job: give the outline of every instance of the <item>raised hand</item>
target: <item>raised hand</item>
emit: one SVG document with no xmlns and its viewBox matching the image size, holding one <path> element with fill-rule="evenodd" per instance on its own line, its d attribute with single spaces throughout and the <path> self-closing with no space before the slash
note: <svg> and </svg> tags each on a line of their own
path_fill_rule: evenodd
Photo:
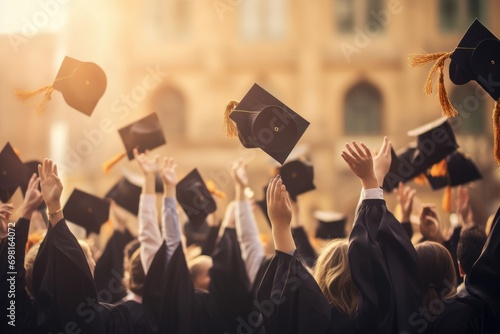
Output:
<svg viewBox="0 0 500 334">
<path fill-rule="evenodd" d="M 159 163 L 159 156 L 157 155 L 153 158 L 149 157 L 149 151 L 144 152 L 146 153 L 140 153 L 140 155 L 137 149 L 138 148 L 134 148 L 133 152 L 135 160 L 138 162 L 140 168 L 145 175 L 150 174 L 154 174 L 160 171 Z"/>
<path fill-rule="evenodd" d="M 43 198 L 47 206 L 49 213 L 49 221 L 54 225 L 61 219 L 63 218 L 62 214 L 61 209 L 60 199 L 63 188 L 63 186 L 58 176 L 57 171 L 57 167 L 52 160 L 48 159 L 44 159 L 43 164 L 38 166 L 38 169 L 40 178 L 40 182 Z"/>
<path fill-rule="evenodd" d="M 163 182 L 164 188 L 164 197 L 171 197 L 176 198 L 176 187 L 178 179 L 175 171 L 177 166 L 173 158 L 171 157 L 165 157 L 163 163 L 160 173 Z"/>
<path fill-rule="evenodd" d="M 28 185 L 24 199 L 22 214 L 22 217 L 26 219 L 30 219 L 33 212 L 39 207 L 43 200 L 42 193 L 38 189 L 40 182 L 40 178 L 34 173 L 31 178 Z"/>
<path fill-rule="evenodd" d="M 416 194 L 416 190 L 408 186 L 404 187 L 402 182 L 400 182 L 397 189 L 394 190 L 397 196 L 397 199 L 401 207 L 402 213 L 402 217 L 401 222 L 409 222 L 413 207 L 413 200 Z"/>
<path fill-rule="evenodd" d="M 375 175 L 373 165 L 373 159 L 370 151 L 362 142 L 359 146 L 354 140 L 351 145 L 347 144 L 346 145 L 348 152 L 342 151 L 341 155 L 355 175 L 361 180 L 364 189 L 379 188 L 378 181 Z"/>
<path fill-rule="evenodd" d="M 0 202 L 0 238 L 4 237 L 7 233 L 8 231 L 7 224 L 8 226 L 8 221 L 10 217 L 13 213 L 14 211 L 14 205 L 11 203 L 4 203 Z"/>
<path fill-rule="evenodd" d="M 467 227 L 474 224 L 473 220 L 472 211 L 470 206 L 468 189 L 460 185 L 457 189 L 457 193 L 456 204 L 457 212 L 461 217 L 464 223 L 464 226 Z"/>
<path fill-rule="evenodd" d="M 374 169 L 375 175 L 377 179 L 380 187 L 382 185 L 385 177 L 389 170 L 391 163 L 392 158 L 391 153 L 392 143 L 389 141 L 387 136 L 385 136 L 382 144 L 380 149 L 376 155 L 373 159 Z"/>
<path fill-rule="evenodd" d="M 275 245 L 275 248 L 280 251 L 291 254 L 295 251 L 296 247 L 291 233 L 290 224 L 292 217 L 292 205 L 285 186 L 282 182 L 280 175 L 278 175 L 271 179 L 266 194 L 268 209 L 268 213 L 272 226 L 272 232 Z"/>
<path fill-rule="evenodd" d="M 420 217 L 420 231 L 423 236 L 427 239 L 431 241 L 439 242 L 441 243 L 445 241 L 440 228 L 440 220 L 435 210 L 435 206 L 427 204 L 423 206 L 422 211 Z"/>
<path fill-rule="evenodd" d="M 239 159 L 233 163 L 232 168 L 231 167 L 232 176 L 237 185 L 238 185 L 243 188 L 247 187 L 248 185 L 247 165 L 244 163 L 243 159 Z"/>
</svg>

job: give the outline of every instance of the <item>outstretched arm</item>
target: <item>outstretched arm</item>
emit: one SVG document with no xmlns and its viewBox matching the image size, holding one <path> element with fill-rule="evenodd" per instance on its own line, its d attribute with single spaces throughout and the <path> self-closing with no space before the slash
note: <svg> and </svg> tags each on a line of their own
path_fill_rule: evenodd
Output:
<svg viewBox="0 0 500 334">
<path fill-rule="evenodd" d="M 293 254 L 296 248 L 296 246 L 291 233 L 290 224 L 292 217 L 292 208 L 290 199 L 285 186 L 282 182 L 280 174 L 272 179 L 269 184 L 266 195 L 268 206 L 268 213 L 272 226 L 272 233 L 275 245 L 275 249 L 288 254 Z"/>
<path fill-rule="evenodd" d="M 162 238 L 157 221 L 156 197 L 155 192 L 155 173 L 159 171 L 158 163 L 159 157 L 152 158 L 148 157 L 148 152 L 139 154 L 137 149 L 134 149 L 134 156 L 140 167 L 145 178 L 139 205 L 138 219 L 139 227 L 138 239 L 141 244 L 140 251 L 141 261 L 146 275 L 155 255 L 162 243 Z"/>
</svg>

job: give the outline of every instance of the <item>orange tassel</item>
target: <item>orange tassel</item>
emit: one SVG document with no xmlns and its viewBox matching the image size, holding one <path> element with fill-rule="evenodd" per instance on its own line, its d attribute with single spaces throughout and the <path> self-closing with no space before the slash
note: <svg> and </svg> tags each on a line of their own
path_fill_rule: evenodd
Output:
<svg viewBox="0 0 500 334">
<path fill-rule="evenodd" d="M 54 90 L 53 86 L 52 85 L 48 85 L 33 91 L 30 91 L 16 90 L 15 93 L 16 98 L 20 100 L 26 101 L 38 95 L 43 92 L 44 92 L 44 96 L 43 97 L 38 104 L 36 110 L 37 114 L 41 114 L 43 110 L 46 103 L 51 99 L 51 95 Z"/>
<path fill-rule="evenodd" d="M 500 167 L 500 101 L 496 101 L 495 106 L 493 112 L 493 124 L 494 144 L 494 156 L 497 163 Z"/>
<path fill-rule="evenodd" d="M 217 189 L 216 186 L 215 182 L 209 179 L 205 183 L 207 188 L 211 194 L 222 199 L 224 199 L 228 196 L 222 191 Z"/>
<path fill-rule="evenodd" d="M 444 193 L 442 201 L 442 209 L 447 212 L 451 212 L 451 206 L 452 188 L 449 186 L 447 186 Z"/>
<path fill-rule="evenodd" d="M 17 157 L 21 160 L 24 160 L 21 158 L 21 154 L 19 150 L 20 149 L 18 149 L 15 147 L 12 148 Z"/>
<path fill-rule="evenodd" d="M 108 173 L 114 165 L 116 165 L 120 160 L 126 156 L 126 154 L 127 153 L 123 152 L 119 154 L 105 162 L 102 166 L 104 173 Z"/>
<path fill-rule="evenodd" d="M 226 107 L 223 124 L 224 131 L 226 136 L 230 138 L 234 138 L 238 136 L 238 132 L 237 127 L 235 123 L 231 118 L 230 120 L 230 115 L 238 104 L 239 104 L 239 101 L 231 100 L 227 103 Z"/>
<path fill-rule="evenodd" d="M 442 109 L 444 115 L 448 117 L 455 117 L 459 114 L 458 113 L 452 105 L 450 101 L 449 100 L 446 89 L 444 83 L 444 76 L 443 74 L 444 60 L 442 64 L 439 68 L 438 91 L 438 96 Z"/>
<path fill-rule="evenodd" d="M 447 175 L 447 164 L 445 159 L 444 159 L 440 161 L 440 162 L 433 165 L 430 170 L 430 175 L 433 177 L 442 177 Z"/>
<path fill-rule="evenodd" d="M 421 186 L 427 184 L 428 184 L 428 180 L 425 174 L 426 173 L 421 173 L 412 180 L 416 183 L 416 184 Z"/>
</svg>

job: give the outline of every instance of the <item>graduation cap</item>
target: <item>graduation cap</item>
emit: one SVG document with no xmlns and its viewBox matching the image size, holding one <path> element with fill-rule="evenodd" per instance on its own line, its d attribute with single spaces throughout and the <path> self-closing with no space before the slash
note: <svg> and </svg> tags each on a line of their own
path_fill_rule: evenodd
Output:
<svg viewBox="0 0 500 334">
<path fill-rule="evenodd" d="M 260 148 L 282 165 L 303 134 L 310 123 L 296 113 L 257 84 L 254 84 L 240 102 L 234 101 L 230 101 L 226 107 L 224 123 L 226 135 L 229 137 L 234 137 L 238 136 L 240 141 L 245 148 Z"/>
<path fill-rule="evenodd" d="M 314 211 L 314 218 L 318 220 L 318 225 L 316 231 L 316 238 L 328 240 L 333 239 L 346 237 L 345 226 L 347 220 L 347 216 L 341 213 L 332 211 Z"/>
<path fill-rule="evenodd" d="M 0 199 L 4 204 L 11 198 L 19 186 L 26 182 L 26 177 L 29 173 L 28 167 L 24 165 L 10 144 L 11 143 L 7 143 L 0 153 Z"/>
<path fill-rule="evenodd" d="M 399 182 L 404 183 L 413 179 L 422 174 L 435 164 L 441 161 L 447 156 L 458 149 L 458 145 L 453 130 L 446 117 L 442 117 L 438 119 L 423 125 L 415 129 L 408 131 L 408 136 L 417 137 L 417 141 L 409 145 L 397 154 L 391 149 L 392 160 L 388 173 L 384 179 L 383 186 L 384 190 L 391 191 L 398 186 Z"/>
<path fill-rule="evenodd" d="M 456 151 L 450 155 L 440 163 L 435 165 L 429 170 L 426 172 L 426 176 L 432 189 L 435 190 L 441 189 L 448 186 L 453 187 L 466 184 L 481 179 L 482 175 L 470 157 L 468 157 L 464 152 Z M 433 169 L 437 169 L 443 172 L 433 172 Z"/>
<path fill-rule="evenodd" d="M 44 95 L 37 108 L 37 112 L 42 113 L 45 103 L 51 99 L 51 94 L 55 89 L 61 92 L 67 104 L 77 110 L 89 116 L 91 115 L 100 98 L 102 97 L 106 89 L 107 81 L 104 71 L 96 64 L 92 62 L 83 62 L 73 58 L 66 56 L 63 61 L 55 79 L 52 85 L 48 85 L 34 91 L 16 91 L 16 97 L 21 100 L 27 100 L 42 93 Z"/>
<path fill-rule="evenodd" d="M 82 191 L 78 189 L 74 189 L 63 209 L 63 214 L 65 219 L 86 229 L 87 236 L 92 232 L 99 234 L 100 228 L 109 219 L 110 201 L 103 199 Z"/>
<path fill-rule="evenodd" d="M 151 150 L 167 143 L 166 142 L 157 113 L 153 113 L 136 121 L 118 130 L 120 136 L 126 150 L 126 152 L 121 153 L 103 164 L 103 170 L 107 172 L 118 162 L 124 157 L 127 156 L 130 161 L 134 159 L 133 151 L 136 147 L 140 154 L 147 150 Z"/>
<path fill-rule="evenodd" d="M 114 200 L 114 202 L 129 212 L 136 216 L 138 215 L 139 205 L 140 196 L 142 191 L 142 188 L 134 184 L 128 180 L 124 176 L 106 193 L 105 197 Z"/>
<path fill-rule="evenodd" d="M 177 184 L 176 189 L 177 199 L 189 219 L 190 223 L 200 226 L 205 220 L 208 215 L 216 210 L 216 204 L 197 169 L 194 169 L 180 181 Z"/>
<path fill-rule="evenodd" d="M 444 83 L 444 78 L 443 71 L 446 58 L 451 58 L 449 69 L 450 78 L 453 83 L 458 85 L 462 85 L 472 80 L 476 81 L 495 101 L 495 106 L 493 111 L 494 133 L 494 154 L 496 162 L 500 165 L 500 105 L 499 101 L 500 97 L 500 41 L 479 21 L 475 19 L 466 32 L 456 48 L 450 52 L 440 52 L 422 55 L 410 55 L 410 66 L 415 66 L 422 65 L 431 61 L 437 61 L 431 69 L 423 91 L 427 94 L 432 93 L 433 77 L 436 71 L 438 71 L 438 97 L 444 114 L 449 117 L 455 117 L 458 113 L 451 104 L 448 98 Z"/>
<path fill-rule="evenodd" d="M 316 188 L 313 182 L 314 176 L 314 171 L 313 166 L 310 162 L 306 161 L 298 160 L 294 160 L 283 165 L 280 170 L 280 174 L 284 184 L 291 198 L 295 201 L 297 196 L 306 192 L 316 189 Z"/>
</svg>

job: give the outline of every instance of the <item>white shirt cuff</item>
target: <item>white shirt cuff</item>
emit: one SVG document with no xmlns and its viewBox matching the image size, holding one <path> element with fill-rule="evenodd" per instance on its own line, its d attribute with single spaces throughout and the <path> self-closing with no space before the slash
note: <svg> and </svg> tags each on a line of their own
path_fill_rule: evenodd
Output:
<svg viewBox="0 0 500 334">
<path fill-rule="evenodd" d="M 383 193 L 383 189 L 379 188 L 372 188 L 370 189 L 363 189 L 362 192 L 362 200 L 369 199 L 384 199 Z"/>
</svg>

